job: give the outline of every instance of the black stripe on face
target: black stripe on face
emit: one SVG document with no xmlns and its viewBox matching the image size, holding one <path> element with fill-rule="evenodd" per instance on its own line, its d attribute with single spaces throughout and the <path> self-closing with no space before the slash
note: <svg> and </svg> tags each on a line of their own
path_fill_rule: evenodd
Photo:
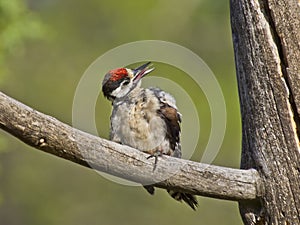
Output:
<svg viewBox="0 0 300 225">
<path fill-rule="evenodd" d="M 102 91 L 105 97 L 109 99 L 110 100 L 114 100 L 115 98 L 116 97 L 112 95 L 112 92 L 116 89 L 126 80 L 126 81 L 130 81 L 130 79 L 129 77 L 125 77 L 123 78 L 115 81 L 109 80 L 108 80 L 104 83 L 102 87 Z"/>
</svg>

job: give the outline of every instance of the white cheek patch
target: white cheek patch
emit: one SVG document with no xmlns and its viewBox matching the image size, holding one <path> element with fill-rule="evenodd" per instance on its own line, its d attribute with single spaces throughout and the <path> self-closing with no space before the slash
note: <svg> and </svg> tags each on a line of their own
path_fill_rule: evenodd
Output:
<svg viewBox="0 0 300 225">
<path fill-rule="evenodd" d="M 114 90 L 111 94 L 113 96 L 117 98 L 119 98 L 123 97 L 128 94 L 128 93 L 130 90 L 130 89 L 129 85 L 125 87 L 121 85 L 122 86 L 120 86 Z"/>
<path fill-rule="evenodd" d="M 113 91 L 112 91 L 111 95 L 115 97 L 118 97 L 119 94 L 122 90 L 121 86 L 120 86 L 117 88 Z"/>
</svg>

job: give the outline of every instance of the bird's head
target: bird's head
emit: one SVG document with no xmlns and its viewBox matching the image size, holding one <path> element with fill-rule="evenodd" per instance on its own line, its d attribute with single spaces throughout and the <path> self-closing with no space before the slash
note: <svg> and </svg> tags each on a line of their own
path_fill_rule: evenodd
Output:
<svg viewBox="0 0 300 225">
<path fill-rule="evenodd" d="M 124 97 L 133 90 L 137 87 L 139 87 L 141 83 L 141 79 L 152 71 L 155 69 L 152 66 L 151 62 L 149 62 L 135 69 L 123 68 L 114 69 L 109 71 L 105 76 L 102 83 L 102 91 L 105 97 L 109 99 L 110 101 L 114 101 L 115 99 L 119 99 Z"/>
</svg>

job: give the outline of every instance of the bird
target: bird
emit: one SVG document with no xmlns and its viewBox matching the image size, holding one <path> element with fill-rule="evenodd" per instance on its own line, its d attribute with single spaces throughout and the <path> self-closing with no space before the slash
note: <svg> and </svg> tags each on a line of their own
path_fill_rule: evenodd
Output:
<svg viewBox="0 0 300 225">
<path fill-rule="evenodd" d="M 143 77 L 150 73 L 155 69 L 150 61 L 144 64 L 134 69 L 126 68 L 119 68 L 108 71 L 105 75 L 102 82 L 102 90 L 103 94 L 112 104 L 112 113 L 110 119 L 110 129 L 109 140 L 132 147 L 141 151 L 149 154 L 148 158 L 155 157 L 154 170 L 159 156 L 168 155 L 174 157 L 181 158 L 180 131 L 181 115 L 178 111 L 174 97 L 170 94 L 156 87 L 142 88 L 141 83 Z M 192 194 L 175 191 L 167 189 L 170 196 L 176 200 L 185 202 L 195 211 L 198 204 L 196 197 Z M 150 194 L 154 195 L 154 187 L 151 185 L 145 185 L 144 187 Z"/>
</svg>

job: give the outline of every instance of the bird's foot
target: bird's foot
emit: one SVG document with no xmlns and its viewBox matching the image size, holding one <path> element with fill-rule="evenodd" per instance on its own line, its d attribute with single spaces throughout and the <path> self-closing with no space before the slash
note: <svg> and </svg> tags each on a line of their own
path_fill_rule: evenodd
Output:
<svg viewBox="0 0 300 225">
<path fill-rule="evenodd" d="M 158 150 L 154 150 L 156 151 L 153 151 L 149 154 L 152 154 L 146 158 L 148 159 L 153 158 L 155 158 L 154 167 L 153 166 L 153 170 L 154 172 L 157 166 L 158 158 L 159 157 L 163 156 L 163 155 L 162 151 Z"/>
</svg>

